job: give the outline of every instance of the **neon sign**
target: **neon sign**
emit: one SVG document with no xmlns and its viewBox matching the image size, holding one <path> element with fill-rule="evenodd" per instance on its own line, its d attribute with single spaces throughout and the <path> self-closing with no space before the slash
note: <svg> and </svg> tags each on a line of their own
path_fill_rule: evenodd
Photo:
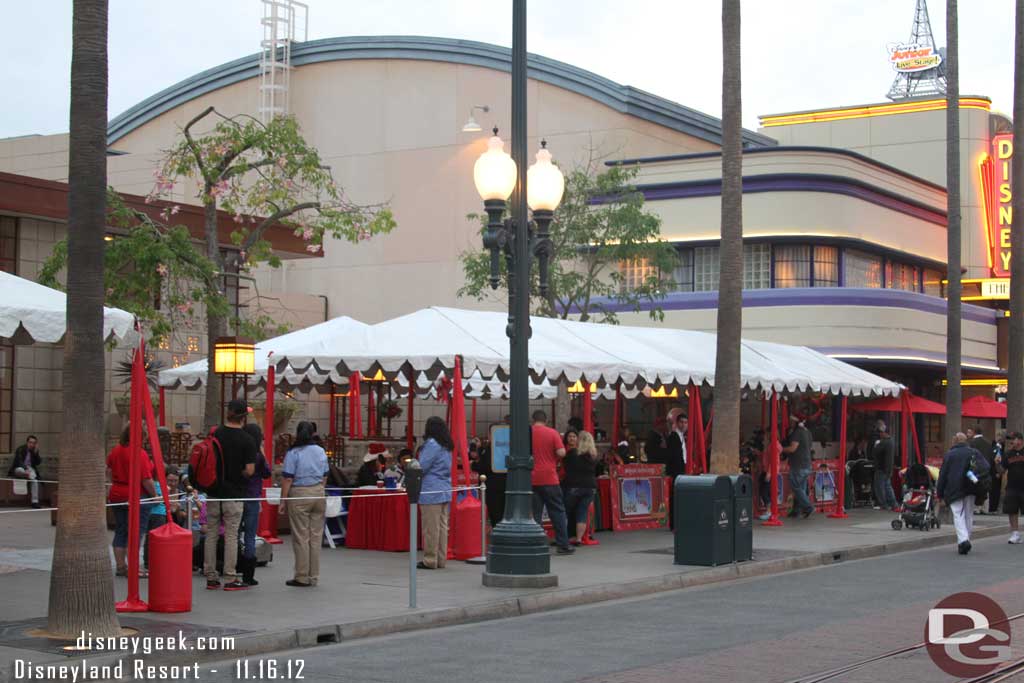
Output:
<svg viewBox="0 0 1024 683">
<path fill-rule="evenodd" d="M 933 47 L 925 45 L 909 44 L 898 44 L 890 48 L 890 62 L 895 71 L 903 73 L 914 73 L 936 68 L 942 61 L 942 57 Z"/>
<path fill-rule="evenodd" d="M 993 136 L 991 154 L 980 161 L 980 169 L 986 220 L 988 230 L 987 235 L 991 251 L 991 266 L 993 275 L 997 277 L 1009 277 L 1010 273 L 1012 213 L 1011 163 L 1013 154 L 1013 135 L 1006 133 Z"/>
</svg>

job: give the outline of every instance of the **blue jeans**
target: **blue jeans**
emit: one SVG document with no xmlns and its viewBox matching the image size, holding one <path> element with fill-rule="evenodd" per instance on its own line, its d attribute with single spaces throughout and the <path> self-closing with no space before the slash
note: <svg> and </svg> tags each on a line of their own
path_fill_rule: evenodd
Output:
<svg viewBox="0 0 1024 683">
<path fill-rule="evenodd" d="M 119 548 L 124 548 L 128 547 L 129 517 L 128 505 L 118 505 L 113 507 L 115 518 L 115 531 L 112 546 Z M 152 504 L 146 504 L 144 503 L 140 505 L 139 519 L 139 529 L 140 547 L 145 539 L 149 528 L 149 520 Z"/>
<path fill-rule="evenodd" d="M 565 491 L 565 508 L 569 523 L 582 524 L 587 524 L 589 520 L 588 516 L 590 504 L 594 499 L 596 489 L 588 488 L 567 488 Z"/>
<path fill-rule="evenodd" d="M 874 492 L 877 504 L 878 505 L 885 508 L 893 508 L 897 506 L 896 497 L 892 486 L 891 475 L 876 470 L 874 474 Z"/>
<path fill-rule="evenodd" d="M 243 533 L 243 557 L 250 558 L 255 558 L 255 541 L 257 533 L 260 510 L 260 501 L 245 501 L 243 504 L 243 511 L 241 523 L 241 529 Z"/>
<path fill-rule="evenodd" d="M 808 498 L 807 487 L 808 479 L 811 472 L 811 469 L 798 469 L 790 471 L 789 477 L 794 500 L 794 506 L 800 511 L 813 511 L 814 507 Z"/>
<path fill-rule="evenodd" d="M 546 486 L 533 486 L 532 508 L 535 521 L 539 524 L 541 523 L 543 509 L 546 508 L 554 530 L 556 544 L 561 548 L 569 548 L 567 529 L 567 521 L 561 487 L 557 485 L 548 485 Z"/>
</svg>

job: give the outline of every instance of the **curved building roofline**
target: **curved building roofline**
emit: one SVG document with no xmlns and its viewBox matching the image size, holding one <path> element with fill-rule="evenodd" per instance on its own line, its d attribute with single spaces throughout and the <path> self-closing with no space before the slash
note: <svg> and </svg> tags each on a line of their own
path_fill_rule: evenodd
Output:
<svg viewBox="0 0 1024 683">
<path fill-rule="evenodd" d="M 507 72 L 511 72 L 511 49 L 474 41 L 418 36 L 353 36 L 322 39 L 293 44 L 291 55 L 292 63 L 295 67 L 324 62 L 365 59 L 399 59 L 435 61 L 476 66 Z M 620 112 L 717 144 L 721 144 L 721 120 L 671 101 L 632 87 L 619 84 L 578 67 L 537 55 L 528 54 L 528 77 L 559 87 L 592 99 Z M 153 95 L 113 118 L 108 125 L 108 144 L 112 144 L 127 134 L 163 113 L 215 90 L 259 76 L 259 54 L 253 54 L 201 72 Z M 743 138 L 745 147 L 764 147 L 778 144 L 773 138 L 744 129 Z"/>
</svg>

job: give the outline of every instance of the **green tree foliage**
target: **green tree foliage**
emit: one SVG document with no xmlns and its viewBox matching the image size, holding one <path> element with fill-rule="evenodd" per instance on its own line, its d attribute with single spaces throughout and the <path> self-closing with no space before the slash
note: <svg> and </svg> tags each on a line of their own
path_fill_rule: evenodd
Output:
<svg viewBox="0 0 1024 683">
<path fill-rule="evenodd" d="M 660 218 L 644 209 L 644 196 L 632 186 L 638 171 L 636 167 L 618 165 L 604 168 L 593 158 L 589 163 L 576 167 L 567 174 L 565 193 L 550 228 L 552 245 L 549 296 L 540 298 L 536 266 L 532 270 L 531 296 L 535 315 L 565 319 L 576 314 L 583 321 L 617 323 L 615 308 L 625 305 L 638 312 L 644 302 L 658 303 L 672 287 L 671 274 L 679 259 L 675 249 L 660 238 Z M 505 293 L 492 294 L 488 280 L 490 271 L 489 251 L 472 249 L 461 254 L 465 283 L 457 294 L 482 300 L 497 296 L 504 300 Z M 621 263 L 645 262 L 650 268 L 643 282 L 627 289 L 621 270 Z M 662 320 L 664 312 L 655 304 L 650 313 L 652 318 Z M 486 217 L 471 213 L 470 220 L 481 222 L 485 230 Z M 506 264 L 502 259 L 502 282 L 507 284 Z"/>
</svg>

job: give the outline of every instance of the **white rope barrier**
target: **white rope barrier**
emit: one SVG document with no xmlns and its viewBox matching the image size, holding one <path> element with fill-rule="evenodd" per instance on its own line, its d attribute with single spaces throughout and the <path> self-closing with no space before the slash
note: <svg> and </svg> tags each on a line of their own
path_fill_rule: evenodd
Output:
<svg viewBox="0 0 1024 683">
<path fill-rule="evenodd" d="M 284 501 L 313 500 L 326 500 L 332 498 L 347 499 L 360 498 L 369 496 L 349 495 L 336 496 L 330 495 L 322 496 L 299 496 L 283 498 L 277 497 L 272 499 L 266 497 L 240 498 L 211 498 L 199 499 L 199 502 L 206 504 L 220 502 L 249 502 L 266 501 L 270 504 L 271 499 L 277 503 Z M 464 486 L 450 489 L 433 491 L 421 491 L 420 496 L 439 493 L 482 490 L 483 486 Z M 0 510 L 0 515 L 30 512 L 45 512 L 57 510 L 57 506 L 46 508 L 31 508 L 12 510 Z M 407 495 L 405 491 L 375 493 L 373 497 L 380 497 L 403 496 Z M 158 503 L 164 501 L 163 496 L 140 499 L 140 503 Z M 128 501 L 117 503 L 107 503 L 104 507 L 114 507 L 128 505 Z M 171 495 L 179 500 L 193 494 L 183 493 Z M 368 491 L 393 491 L 388 489 L 364 489 Z M 338 490 L 360 490 L 358 489 L 334 489 Z"/>
</svg>

